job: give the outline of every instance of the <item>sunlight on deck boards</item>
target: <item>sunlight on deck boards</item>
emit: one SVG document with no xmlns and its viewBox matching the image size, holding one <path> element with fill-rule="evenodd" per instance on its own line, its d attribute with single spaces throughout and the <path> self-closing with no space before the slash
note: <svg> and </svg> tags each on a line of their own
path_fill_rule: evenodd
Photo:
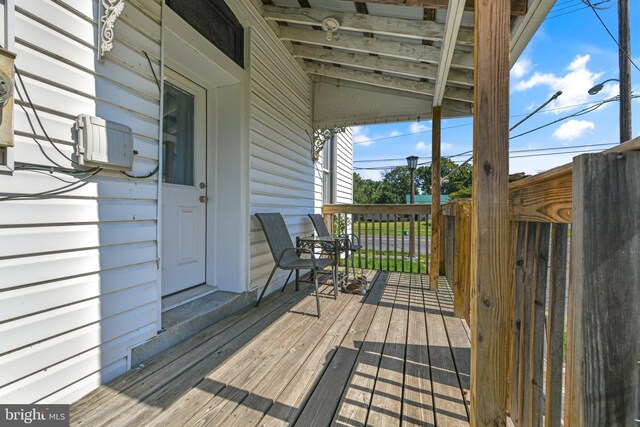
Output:
<svg viewBox="0 0 640 427">
<path fill-rule="evenodd" d="M 332 425 L 351 426 L 380 425 L 451 426 L 468 425 L 470 342 L 466 324 L 453 316 L 453 297 L 446 280 L 441 280 L 439 294 L 428 290 L 428 276 L 404 273 L 368 271 L 372 287 L 366 296 L 342 294 L 334 301 L 331 286 L 322 287 L 322 318 L 315 317 L 315 296 L 308 285 L 296 293 L 290 285 L 284 293 L 275 292 L 257 307 L 247 308 L 217 323 L 153 359 L 145 365 L 103 386 L 71 406 L 71 425 L 169 426 L 221 425 L 228 426 L 319 426 Z"/>
</svg>

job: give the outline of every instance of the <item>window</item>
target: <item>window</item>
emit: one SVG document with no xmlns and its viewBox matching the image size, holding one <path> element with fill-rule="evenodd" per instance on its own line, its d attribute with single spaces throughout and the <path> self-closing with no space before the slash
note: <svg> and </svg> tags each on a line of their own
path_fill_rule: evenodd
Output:
<svg viewBox="0 0 640 427">
<path fill-rule="evenodd" d="M 322 153 L 322 178 L 323 204 L 331 204 L 336 202 L 336 135 L 333 135 L 330 140 L 325 143 Z"/>
<path fill-rule="evenodd" d="M 203 36 L 237 64 L 244 69 L 244 29 L 224 0 L 166 0 L 166 4 Z"/>
</svg>

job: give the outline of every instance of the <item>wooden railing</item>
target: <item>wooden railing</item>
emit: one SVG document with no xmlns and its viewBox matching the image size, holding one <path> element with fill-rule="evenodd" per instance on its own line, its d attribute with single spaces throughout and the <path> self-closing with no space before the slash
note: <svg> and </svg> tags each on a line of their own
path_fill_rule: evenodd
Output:
<svg viewBox="0 0 640 427">
<path fill-rule="evenodd" d="M 640 152 L 640 137 L 605 152 L 576 157 L 573 163 L 510 184 L 509 193 L 512 242 L 504 242 L 512 248 L 511 275 L 513 279 L 511 302 L 505 309 L 513 310 L 513 324 L 505 342 L 511 342 L 508 391 L 507 410 L 515 426 L 560 426 L 563 421 L 565 426 L 635 425 L 640 414 L 640 279 Z M 470 319 L 467 304 L 473 279 L 461 257 L 467 258 L 470 238 L 465 222 L 469 216 L 465 201 L 443 205 L 445 219 L 445 274 L 454 288 L 456 315 Z M 474 364 L 491 364 L 492 360 L 477 360 Z M 477 263 L 487 262 L 478 254 Z M 474 328 L 472 314 L 470 328 Z"/>
<path fill-rule="evenodd" d="M 417 205 L 388 204 L 383 205 L 332 204 L 323 206 L 322 211 L 326 224 L 333 233 L 338 234 L 348 233 L 356 236 L 353 240 L 360 243 L 361 249 L 353 254 L 356 267 L 368 268 L 381 270 L 420 273 L 427 273 L 428 267 L 430 205 L 423 204 Z M 411 247 L 412 239 L 414 243 L 413 251 Z M 414 227 L 410 226 L 413 218 Z"/>
<path fill-rule="evenodd" d="M 470 324 L 470 256 L 471 234 L 471 199 L 462 199 L 443 205 L 443 212 L 445 220 L 444 237 L 444 252 L 443 256 L 444 262 L 444 273 L 454 292 L 454 312 L 457 317 L 464 318 Z"/>
</svg>

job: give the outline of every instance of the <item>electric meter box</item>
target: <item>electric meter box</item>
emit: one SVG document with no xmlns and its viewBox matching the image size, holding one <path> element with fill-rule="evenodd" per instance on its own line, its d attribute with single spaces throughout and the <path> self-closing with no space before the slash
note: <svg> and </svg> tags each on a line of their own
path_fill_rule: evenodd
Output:
<svg viewBox="0 0 640 427">
<path fill-rule="evenodd" d="M 133 159 L 133 137 L 131 128 L 124 125 L 88 115 L 79 115 L 76 122 L 76 126 L 78 138 L 77 150 L 78 164 L 90 166 L 99 166 L 106 169 L 131 170 Z"/>
</svg>

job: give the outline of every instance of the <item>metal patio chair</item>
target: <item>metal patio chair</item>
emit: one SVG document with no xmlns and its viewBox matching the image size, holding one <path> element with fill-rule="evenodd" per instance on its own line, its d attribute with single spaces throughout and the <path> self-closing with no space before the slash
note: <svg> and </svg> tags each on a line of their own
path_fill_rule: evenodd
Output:
<svg viewBox="0 0 640 427">
<path fill-rule="evenodd" d="M 308 214 L 308 216 L 311 220 L 318 236 L 322 237 L 326 237 L 331 235 L 327 227 L 321 214 Z M 355 266 L 353 253 L 363 248 L 359 242 L 359 238 L 356 234 L 351 234 L 348 239 L 349 248 L 348 249 L 351 253 L 351 264 L 353 273 L 355 278 Z M 327 244 L 327 246 L 323 248 L 323 252 L 328 253 L 333 253 L 333 244 Z M 361 273 L 363 273 L 362 267 L 360 266 Z"/>
<path fill-rule="evenodd" d="M 320 316 L 320 301 L 318 281 L 318 273 L 323 269 L 331 265 L 332 269 L 334 288 L 334 298 L 337 298 L 338 291 L 337 268 L 333 259 L 323 258 L 316 258 L 314 253 L 310 249 L 304 248 L 298 248 L 293 245 L 290 235 L 283 218 L 280 213 L 256 213 L 255 215 L 261 225 L 265 235 L 275 263 L 274 267 L 262 292 L 256 304 L 258 306 L 266 291 L 273 277 L 275 272 L 278 268 L 290 271 L 288 278 L 285 282 L 285 286 L 294 271 L 309 269 L 313 271 L 314 282 L 315 286 L 318 318 Z M 301 258 L 300 253 L 310 254 L 311 258 Z"/>
</svg>

